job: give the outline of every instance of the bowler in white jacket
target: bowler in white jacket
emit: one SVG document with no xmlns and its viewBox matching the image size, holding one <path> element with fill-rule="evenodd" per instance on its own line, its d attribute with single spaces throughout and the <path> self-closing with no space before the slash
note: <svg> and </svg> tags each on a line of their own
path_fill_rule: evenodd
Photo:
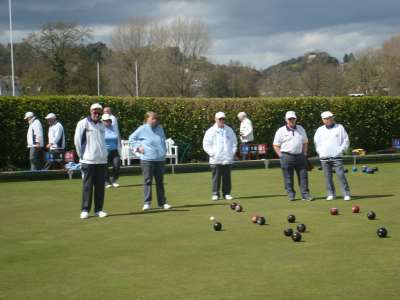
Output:
<svg viewBox="0 0 400 300">
<path fill-rule="evenodd" d="M 349 139 L 345 128 L 340 124 L 336 124 L 333 115 L 330 111 L 326 111 L 321 114 L 322 121 L 324 125 L 318 128 L 315 134 L 314 139 L 316 150 L 319 156 L 324 173 L 326 182 L 327 196 L 326 200 L 333 200 L 336 196 L 332 175 L 334 169 L 341 186 L 345 201 L 351 200 L 350 192 L 350 188 L 344 172 L 342 156 L 344 151 L 348 150 L 349 144 Z"/>
<path fill-rule="evenodd" d="M 107 213 L 103 211 L 103 207 L 105 190 L 105 181 L 107 164 L 108 152 L 106 148 L 105 135 L 105 127 L 101 121 L 102 106 L 97 103 L 91 105 L 90 110 L 90 116 L 79 121 L 76 127 L 74 139 L 75 147 L 78 155 L 80 159 L 83 182 L 82 201 L 80 218 L 84 220 L 88 218 L 92 203 L 92 195 L 94 189 L 94 194 L 95 214 L 101 218 L 107 216 Z"/>
<path fill-rule="evenodd" d="M 235 133 L 229 126 L 225 125 L 225 119 L 226 117 L 224 112 L 219 112 L 215 114 L 215 124 L 207 130 L 203 139 L 203 149 L 209 156 L 209 160 L 212 171 L 212 200 L 217 201 L 220 197 L 221 179 L 222 181 L 222 195 L 224 199 L 232 200 L 231 191 L 232 186 L 231 181 L 231 166 L 233 162 L 234 156 L 237 150 L 237 139 Z"/>
<path fill-rule="evenodd" d="M 24 118 L 29 124 L 29 127 L 27 133 L 27 146 L 29 149 L 29 155 L 31 167 L 31 171 L 36 171 L 41 169 L 41 159 L 42 149 L 44 146 L 43 128 L 41 123 L 35 116 L 33 112 L 26 112 Z"/>
<path fill-rule="evenodd" d="M 253 126 L 251 120 L 246 116 L 248 115 L 244 112 L 239 112 L 237 116 L 240 122 L 240 140 L 242 144 L 248 144 L 254 141 Z M 248 153 L 244 154 L 243 152 L 242 154 L 242 160 L 245 160 Z"/>
</svg>

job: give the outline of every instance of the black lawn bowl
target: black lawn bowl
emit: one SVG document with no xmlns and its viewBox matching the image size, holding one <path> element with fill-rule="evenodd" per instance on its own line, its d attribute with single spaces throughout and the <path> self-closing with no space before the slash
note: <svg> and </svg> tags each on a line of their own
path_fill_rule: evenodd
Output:
<svg viewBox="0 0 400 300">
<path fill-rule="evenodd" d="M 387 237 L 388 232 L 386 228 L 382 227 L 377 230 L 377 234 L 380 238 L 384 238 Z"/>
<path fill-rule="evenodd" d="M 242 212 L 243 211 L 243 207 L 239 204 L 238 203 L 235 207 L 235 211 L 238 212 Z"/>
<path fill-rule="evenodd" d="M 265 218 L 261 216 L 261 218 L 260 216 L 257 220 L 257 224 L 260 225 L 265 225 L 266 221 L 266 219 Z"/>
<path fill-rule="evenodd" d="M 293 223 L 297 220 L 296 219 L 295 215 L 291 214 L 289 215 L 288 215 L 287 219 L 289 223 Z"/>
<path fill-rule="evenodd" d="M 220 231 L 222 228 L 222 224 L 219 222 L 215 222 L 213 225 L 214 230 L 216 231 Z"/>
<path fill-rule="evenodd" d="M 288 228 L 284 230 L 284 235 L 288 237 L 292 236 L 293 232 L 293 229 L 292 228 Z"/>
<path fill-rule="evenodd" d="M 233 210 L 235 210 L 235 208 L 237 204 L 238 203 L 233 202 L 230 204 L 230 208 Z"/>
<path fill-rule="evenodd" d="M 304 224 L 298 224 L 297 226 L 297 230 L 302 233 L 306 231 L 306 225 Z"/>
<path fill-rule="evenodd" d="M 294 242 L 298 242 L 301 241 L 302 237 L 302 235 L 298 232 L 294 232 L 292 235 L 292 239 Z"/>
<path fill-rule="evenodd" d="M 376 216 L 375 212 L 373 211 L 369 211 L 367 214 L 367 218 L 370 220 L 375 220 Z"/>
</svg>

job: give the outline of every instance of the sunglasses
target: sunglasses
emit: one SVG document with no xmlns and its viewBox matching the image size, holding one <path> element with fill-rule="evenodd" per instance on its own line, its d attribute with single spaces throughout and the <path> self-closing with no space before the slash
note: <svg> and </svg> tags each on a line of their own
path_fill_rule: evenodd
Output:
<svg viewBox="0 0 400 300">
<path fill-rule="evenodd" d="M 220 120 L 225 121 L 225 118 L 221 118 L 217 119 Z"/>
</svg>

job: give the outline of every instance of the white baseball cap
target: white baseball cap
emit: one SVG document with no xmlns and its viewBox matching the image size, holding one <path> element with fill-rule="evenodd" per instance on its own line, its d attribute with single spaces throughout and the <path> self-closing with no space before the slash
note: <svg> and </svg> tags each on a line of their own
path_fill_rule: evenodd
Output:
<svg viewBox="0 0 400 300">
<path fill-rule="evenodd" d="M 321 118 L 324 119 L 330 118 L 333 117 L 333 113 L 329 111 L 325 111 L 321 113 Z"/>
<path fill-rule="evenodd" d="M 32 112 L 26 112 L 24 118 L 25 119 L 31 118 L 34 117 L 34 113 Z"/>
<path fill-rule="evenodd" d="M 224 112 L 218 112 L 215 114 L 215 118 L 217 119 L 226 118 L 226 116 Z"/>
<path fill-rule="evenodd" d="M 102 121 L 110 120 L 111 122 L 112 119 L 110 114 L 103 114 L 102 117 Z"/>
<path fill-rule="evenodd" d="M 297 118 L 297 117 L 294 111 L 287 111 L 285 117 L 286 120 L 292 118 L 298 119 Z"/>
<path fill-rule="evenodd" d="M 95 103 L 90 106 L 90 110 L 100 109 L 104 109 L 103 108 L 99 103 Z"/>
<path fill-rule="evenodd" d="M 48 115 L 44 118 L 47 119 L 56 119 L 57 118 L 55 114 L 54 113 L 51 113 L 47 114 Z"/>
</svg>

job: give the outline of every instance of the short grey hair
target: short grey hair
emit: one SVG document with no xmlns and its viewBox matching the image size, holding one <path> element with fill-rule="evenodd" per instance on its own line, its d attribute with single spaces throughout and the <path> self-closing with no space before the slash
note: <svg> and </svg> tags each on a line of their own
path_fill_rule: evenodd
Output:
<svg viewBox="0 0 400 300">
<path fill-rule="evenodd" d="M 247 114 L 244 112 L 239 112 L 237 116 L 238 118 L 242 117 L 246 118 L 244 117 L 247 117 Z"/>
</svg>

